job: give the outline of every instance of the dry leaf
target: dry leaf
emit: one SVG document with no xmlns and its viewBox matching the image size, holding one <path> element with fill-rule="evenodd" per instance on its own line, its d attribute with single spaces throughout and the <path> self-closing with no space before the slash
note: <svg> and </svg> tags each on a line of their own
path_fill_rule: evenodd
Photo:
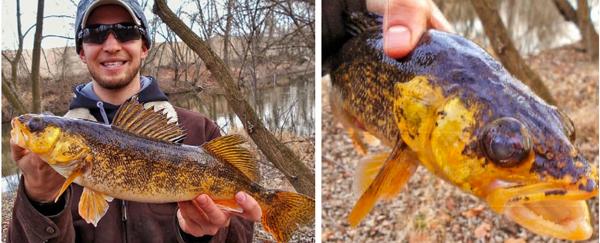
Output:
<svg viewBox="0 0 600 243">
<path fill-rule="evenodd" d="M 509 238 L 505 240 L 504 243 L 526 243 L 525 239 L 519 238 Z"/>
<path fill-rule="evenodd" d="M 488 225 L 490 224 L 484 222 L 476 228 L 474 232 L 476 237 L 478 238 L 482 238 L 489 237 L 490 235 L 489 231 L 491 230 L 491 225 Z"/>
<path fill-rule="evenodd" d="M 470 209 L 466 211 L 461 213 L 464 217 L 470 218 L 478 216 L 485 208 L 485 206 L 484 205 L 480 205 L 478 206 Z"/>
<path fill-rule="evenodd" d="M 447 209 L 451 211 L 453 211 L 456 207 L 456 203 L 452 197 L 448 197 L 447 199 L 446 197 L 445 204 Z"/>
<path fill-rule="evenodd" d="M 432 241 L 426 233 L 421 231 L 416 231 L 418 232 L 411 232 L 409 235 L 409 243 L 425 243 L 432 242 Z"/>
</svg>

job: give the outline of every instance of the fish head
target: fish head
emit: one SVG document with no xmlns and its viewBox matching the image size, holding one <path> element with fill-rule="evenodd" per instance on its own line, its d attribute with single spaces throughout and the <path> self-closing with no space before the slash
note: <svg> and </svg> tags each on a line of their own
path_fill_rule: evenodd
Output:
<svg viewBox="0 0 600 243">
<path fill-rule="evenodd" d="M 582 240 L 591 237 L 593 229 L 590 222 L 590 214 L 585 200 L 598 195 L 598 180 L 597 169 L 585 159 L 573 144 L 575 140 L 575 131 L 573 123 L 567 116 L 556 108 L 543 104 L 531 109 L 513 111 L 512 116 L 495 117 L 476 130 L 477 137 L 472 143 L 475 153 L 484 158 L 487 182 L 478 184 L 481 195 L 496 212 L 504 214 L 516 222 L 534 232 L 563 239 Z"/>
<path fill-rule="evenodd" d="M 19 146 L 24 148 L 38 155 L 51 166 L 64 167 L 70 168 L 78 163 L 87 155 L 90 150 L 83 137 L 70 129 L 69 126 L 73 126 L 75 120 L 50 115 L 36 114 L 25 114 L 12 119 L 11 141 Z"/>
<path fill-rule="evenodd" d="M 62 132 L 62 129 L 46 119 L 44 115 L 30 114 L 25 114 L 12 119 L 11 124 L 12 128 L 11 133 L 11 138 L 13 142 L 24 148 L 25 148 L 37 154 L 44 154 L 50 152 L 59 140 Z"/>
</svg>

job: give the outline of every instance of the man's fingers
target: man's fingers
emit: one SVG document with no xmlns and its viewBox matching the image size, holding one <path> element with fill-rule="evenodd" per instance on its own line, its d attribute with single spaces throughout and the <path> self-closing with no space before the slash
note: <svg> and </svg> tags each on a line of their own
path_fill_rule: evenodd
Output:
<svg viewBox="0 0 600 243">
<path fill-rule="evenodd" d="M 187 233 L 196 237 L 200 237 L 204 235 L 205 234 L 204 230 L 201 225 L 199 225 L 194 222 L 189 218 L 185 217 L 186 213 L 184 213 L 182 207 L 185 207 L 180 202 L 179 206 L 180 206 L 179 210 L 177 210 L 177 216 L 179 225 L 182 230 Z M 190 203 L 187 207 L 195 207 Z"/>
<path fill-rule="evenodd" d="M 243 213 L 239 215 L 245 218 L 252 221 L 258 221 L 261 219 L 262 213 L 260 206 L 254 198 L 248 195 L 244 192 L 238 192 L 235 196 L 236 201 L 239 206 L 243 209 Z"/>
<path fill-rule="evenodd" d="M 450 24 L 441 11 L 435 4 L 431 4 L 431 16 L 430 21 L 431 27 L 440 30 L 448 32 L 455 33 L 455 31 L 452 25 Z"/>
<path fill-rule="evenodd" d="M 225 212 L 224 212 L 216 206 L 212 200 L 206 195 L 200 195 L 194 199 L 196 207 L 197 206 L 206 214 L 207 218 L 212 224 L 221 226 L 227 223 L 228 217 Z"/>
<path fill-rule="evenodd" d="M 27 154 L 30 152 L 26 149 L 19 146 L 18 145 L 11 142 L 10 145 L 11 155 L 12 159 L 16 162 L 20 160 L 22 158 Z"/>
<path fill-rule="evenodd" d="M 430 16 L 431 7 L 428 1 L 389 1 L 385 8 L 384 19 L 384 50 L 387 55 L 394 58 L 399 58 L 408 54 L 416 45 L 421 36 L 425 31 L 427 27 L 427 23 Z"/>
<path fill-rule="evenodd" d="M 208 220 L 203 212 L 198 210 L 196 206 L 190 201 L 185 201 L 187 202 L 180 202 L 178 203 L 180 211 L 181 211 L 181 216 L 187 221 L 187 225 L 190 226 L 190 224 L 197 225 L 203 225 L 208 224 Z"/>
</svg>

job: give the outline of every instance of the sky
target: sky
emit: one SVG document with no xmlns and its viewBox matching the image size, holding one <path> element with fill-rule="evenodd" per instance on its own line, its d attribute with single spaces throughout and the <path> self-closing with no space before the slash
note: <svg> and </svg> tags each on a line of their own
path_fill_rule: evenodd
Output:
<svg viewBox="0 0 600 243">
<path fill-rule="evenodd" d="M 64 17 L 53 17 L 45 19 L 43 29 L 43 35 L 51 35 L 64 36 L 74 38 L 74 19 L 76 12 L 78 0 L 46 0 L 44 8 L 44 16 L 66 16 Z M 2 37 L 2 41 L 1 45 L 3 50 L 10 49 L 17 49 L 16 0 L 3 0 L 1 5 Z M 21 0 L 21 13 L 22 31 L 24 32 L 31 26 L 35 24 L 37 8 L 37 1 L 31 0 Z M 74 40 L 68 40 L 63 38 L 51 37 L 43 38 L 42 45 L 43 48 L 63 47 L 66 45 L 74 46 Z M 27 35 L 24 42 L 24 49 L 32 49 L 35 27 Z M 147 19 L 151 19 L 154 15 L 151 11 L 154 0 L 149 0 L 145 13 Z M 182 0 L 169 0 L 168 4 L 173 10 L 177 6 L 181 5 Z"/>
</svg>

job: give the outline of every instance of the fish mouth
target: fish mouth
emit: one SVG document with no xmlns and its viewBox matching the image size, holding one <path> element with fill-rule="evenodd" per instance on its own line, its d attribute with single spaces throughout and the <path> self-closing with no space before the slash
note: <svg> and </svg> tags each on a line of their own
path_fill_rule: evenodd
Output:
<svg viewBox="0 0 600 243">
<path fill-rule="evenodd" d="M 551 236 L 557 238 L 571 240 L 584 240 L 590 238 L 593 232 L 588 207 L 585 200 L 598 195 L 598 188 L 590 192 L 584 190 L 580 190 L 574 186 L 570 185 L 558 185 L 554 183 L 540 183 L 526 186 L 517 185 L 494 189 L 486 198 L 487 201 L 492 209 L 497 212 L 505 215 L 522 226 L 537 234 Z"/>
<path fill-rule="evenodd" d="M 28 139 L 28 135 L 29 133 L 27 128 L 22 120 L 27 119 L 27 118 L 23 117 L 26 115 L 21 115 L 23 116 L 16 117 L 11 120 L 11 126 L 12 128 L 10 133 L 11 135 L 11 142 L 19 146 L 20 147 L 25 148 L 26 146 L 26 139 Z"/>
</svg>

